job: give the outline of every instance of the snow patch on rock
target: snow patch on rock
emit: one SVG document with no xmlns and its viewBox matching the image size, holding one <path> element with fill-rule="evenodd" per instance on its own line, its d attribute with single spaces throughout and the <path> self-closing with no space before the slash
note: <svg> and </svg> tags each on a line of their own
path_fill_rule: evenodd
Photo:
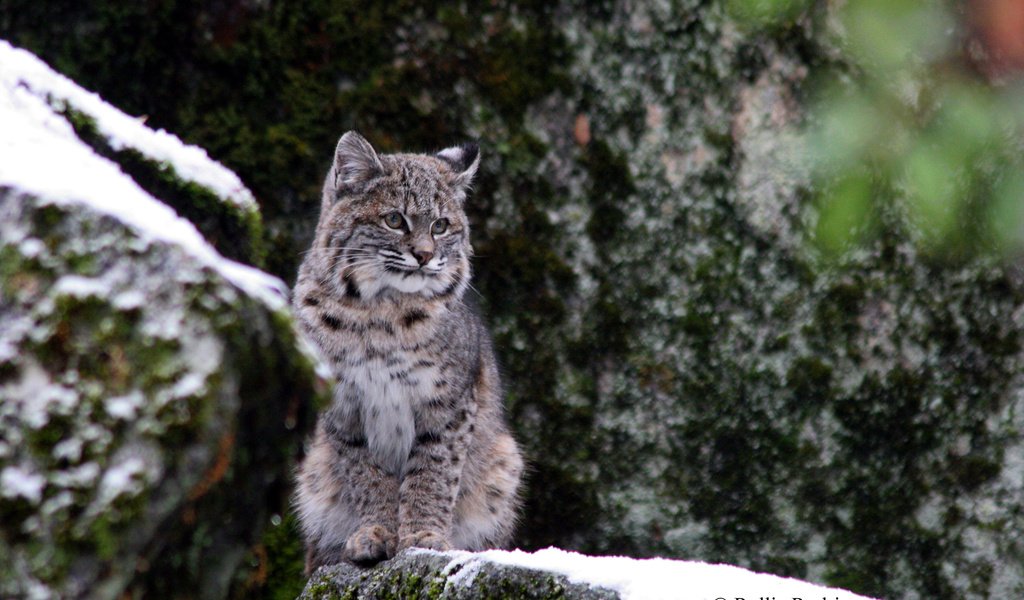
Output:
<svg viewBox="0 0 1024 600">
<path fill-rule="evenodd" d="M 128 148 L 138 150 L 155 161 L 172 167 L 179 178 L 194 182 L 209 189 L 226 201 L 246 210 L 257 210 L 254 198 L 235 173 L 211 159 L 203 149 L 183 143 L 178 137 L 161 129 L 155 131 L 144 125 L 145 119 L 130 117 L 104 101 L 96 94 L 85 90 L 66 77 L 54 71 L 34 55 L 0 40 L 0 87 L 7 89 L 19 87 L 32 95 L 50 102 L 64 102 L 93 118 L 99 131 L 116 151 Z"/>
<path fill-rule="evenodd" d="M 10 498 L 23 497 L 35 505 L 41 500 L 46 481 L 45 477 L 37 473 L 18 467 L 11 466 L 4 468 L 0 474 L 0 493 L 3 497 Z"/>
<path fill-rule="evenodd" d="M 193 225 L 147 193 L 111 161 L 99 156 L 78 139 L 71 126 L 52 106 L 48 98 L 63 98 L 95 119 L 99 128 L 115 145 L 130 146 L 173 166 L 177 174 L 208 187 L 225 199 L 246 206 L 252 203 L 251 195 L 232 172 L 209 159 L 202 150 L 184 144 L 166 132 L 154 132 L 52 70 L 31 54 L 0 40 L 0 132 L 0 186 L 22 190 L 56 204 L 85 204 L 97 211 L 114 216 L 137 231 L 144 240 L 157 240 L 179 245 L 187 252 L 249 294 L 259 298 L 276 310 L 286 308 L 287 288 L 280 280 L 256 269 L 223 258 L 202 237 Z M 79 294 L 97 293 L 96 282 L 80 281 L 66 282 Z"/>
<path fill-rule="evenodd" d="M 452 559 L 441 572 L 447 576 L 447 585 L 471 586 L 475 577 L 487 563 L 544 571 L 564 576 L 571 582 L 613 590 L 624 600 L 708 600 L 718 598 L 784 598 L 856 600 L 867 600 L 866 597 L 841 589 L 822 586 L 799 580 L 750 571 L 736 566 L 657 558 L 639 559 L 617 556 L 589 556 L 555 548 L 549 548 L 530 553 L 521 551 L 450 552 L 445 554 Z M 430 552 L 425 549 L 412 552 Z"/>
</svg>

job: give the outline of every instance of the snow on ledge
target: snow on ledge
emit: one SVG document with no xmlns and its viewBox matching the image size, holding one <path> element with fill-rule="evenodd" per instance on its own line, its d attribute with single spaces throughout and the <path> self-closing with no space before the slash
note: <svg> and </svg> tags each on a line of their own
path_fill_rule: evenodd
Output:
<svg viewBox="0 0 1024 600">
<path fill-rule="evenodd" d="M 530 553 L 520 551 L 450 552 L 443 554 L 452 558 L 443 573 L 454 573 L 447 581 L 453 585 L 471 585 L 476 574 L 484 564 L 489 563 L 545 571 L 565 576 L 570 582 L 614 590 L 625 600 L 823 600 L 870 600 L 865 597 L 840 589 L 821 586 L 798 580 L 753 572 L 736 566 L 656 558 L 641 559 L 613 556 L 589 556 L 554 548 L 549 548 Z M 431 552 L 426 549 L 413 552 Z"/>
<path fill-rule="evenodd" d="M 178 245 L 201 263 L 212 268 L 233 284 L 276 310 L 287 307 L 287 289 L 282 281 L 254 268 L 226 259 L 207 243 L 192 223 L 178 216 L 174 210 L 155 199 L 119 169 L 115 163 L 98 155 L 77 137 L 68 121 L 56 112 L 39 90 L 51 87 L 58 96 L 66 92 L 75 94 L 74 105 L 83 97 L 92 98 L 87 102 L 105 107 L 100 111 L 108 122 L 131 121 L 140 129 L 151 131 L 50 70 L 30 53 L 16 49 L 0 39 L 0 185 L 37 196 L 46 202 L 62 205 L 83 204 L 99 212 L 113 216 L 133 229 L 146 241 L 155 240 Z M 205 159 L 231 175 L 237 182 L 237 177 L 225 168 Z"/>
<path fill-rule="evenodd" d="M 255 211 L 257 207 L 252 195 L 235 173 L 210 158 L 204 150 L 198 147 L 184 144 L 178 137 L 163 130 L 154 130 L 144 125 L 142 119 L 132 118 L 104 101 L 96 94 L 82 88 L 71 80 L 55 71 L 30 52 L 15 47 L 0 39 L 0 86 L 8 90 L 19 85 L 44 100 L 63 102 L 94 119 L 98 130 L 116 151 L 131 147 L 157 162 L 172 167 L 176 176 L 181 179 L 194 182 L 209 189 L 222 199 L 244 210 Z"/>
</svg>

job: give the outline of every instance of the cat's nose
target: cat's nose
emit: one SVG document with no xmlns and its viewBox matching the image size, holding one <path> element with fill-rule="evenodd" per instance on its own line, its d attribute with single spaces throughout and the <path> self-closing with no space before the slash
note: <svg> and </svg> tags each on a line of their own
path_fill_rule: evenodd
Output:
<svg viewBox="0 0 1024 600">
<path fill-rule="evenodd" d="M 424 250 L 414 249 L 412 253 L 418 262 L 421 266 L 427 263 L 433 256 L 433 252 L 428 250 Z"/>
</svg>

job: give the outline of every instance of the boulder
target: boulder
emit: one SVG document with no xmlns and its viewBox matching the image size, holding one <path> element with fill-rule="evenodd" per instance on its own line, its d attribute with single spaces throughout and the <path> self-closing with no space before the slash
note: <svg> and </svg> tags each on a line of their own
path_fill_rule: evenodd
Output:
<svg viewBox="0 0 1024 600">
<path fill-rule="evenodd" d="M 173 151 L 147 168 L 188 181 L 181 189 L 200 190 L 204 201 L 226 203 L 215 180 L 228 172 L 195 148 L 145 128 L 55 74 L 30 55 L 0 42 L 0 239 L 0 596 L 30 598 L 223 597 L 243 555 L 256 540 L 288 477 L 316 403 L 329 392 L 316 358 L 295 333 L 282 281 L 221 256 L 196 230 L 113 160 L 130 153 L 136 166 L 163 143 Z M 259 221 L 247 191 L 238 182 L 233 203 L 221 213 Z M 116 152 L 106 154 L 82 139 L 81 115 L 96 119 L 92 135 L 105 135 Z M 126 123 L 116 137 L 106 129 L 108 121 Z"/>
<path fill-rule="evenodd" d="M 540 165 L 556 193 L 524 196 L 499 186 L 490 201 L 497 207 L 476 248 L 482 256 L 477 284 L 497 319 L 497 347 L 507 366 L 513 417 L 534 464 L 523 534 L 531 545 L 556 544 L 595 553 L 677 557 L 735 564 L 890 598 L 939 597 L 1003 598 L 1024 594 L 1024 479 L 1020 478 L 1024 443 L 1024 288 L 1012 265 L 985 254 L 941 262 L 917 249 L 897 213 L 888 216 L 875 240 L 833 262 L 823 260 L 806 240 L 815 218 L 812 184 L 795 133 L 805 118 L 810 73 L 827 56 L 807 23 L 775 35 L 746 32 L 708 2 L 617 4 L 602 15 L 580 14 L 562 24 L 577 51 L 571 69 L 575 92 L 536 107 L 526 125 L 546 145 Z M 574 124 L 587 121 L 585 137 Z"/>
<path fill-rule="evenodd" d="M 457 599 L 462 600 L 497 598 L 592 600 L 714 600 L 758 598 L 869 600 L 845 590 L 824 587 L 797 580 L 758 573 L 732 566 L 662 559 L 639 560 L 623 557 L 595 557 L 549 548 L 534 553 L 497 551 L 444 553 L 415 549 L 407 550 L 396 557 L 373 568 L 365 568 L 345 563 L 320 568 L 309 581 L 299 600 L 403 598 Z"/>
<path fill-rule="evenodd" d="M 147 118 L 129 116 L 27 54 L 0 39 L 0 64 L 4 69 L 0 77 L 7 88 L 36 96 L 72 127 L 77 138 L 98 155 L 112 161 L 140 187 L 196 226 L 207 241 L 224 257 L 261 267 L 265 257 L 262 220 L 254 197 L 235 173 L 210 159 L 202 148 L 185 144 L 175 136 L 161 129 L 153 130 L 145 125 Z"/>
</svg>

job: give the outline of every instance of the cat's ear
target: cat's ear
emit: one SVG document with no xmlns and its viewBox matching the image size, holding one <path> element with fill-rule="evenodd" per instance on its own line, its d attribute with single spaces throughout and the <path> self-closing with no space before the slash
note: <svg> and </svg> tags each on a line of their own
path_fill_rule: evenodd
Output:
<svg viewBox="0 0 1024 600">
<path fill-rule="evenodd" d="M 349 131 L 340 138 L 336 148 L 333 168 L 335 176 L 335 187 L 339 188 L 357 186 L 367 182 L 383 174 L 384 168 L 376 152 L 369 142 L 359 134 L 354 131 Z"/>
<path fill-rule="evenodd" d="M 473 142 L 449 148 L 437 153 L 437 157 L 449 163 L 456 175 L 453 181 L 454 186 L 463 190 L 469 188 L 478 169 L 480 160 L 479 146 Z"/>
</svg>

